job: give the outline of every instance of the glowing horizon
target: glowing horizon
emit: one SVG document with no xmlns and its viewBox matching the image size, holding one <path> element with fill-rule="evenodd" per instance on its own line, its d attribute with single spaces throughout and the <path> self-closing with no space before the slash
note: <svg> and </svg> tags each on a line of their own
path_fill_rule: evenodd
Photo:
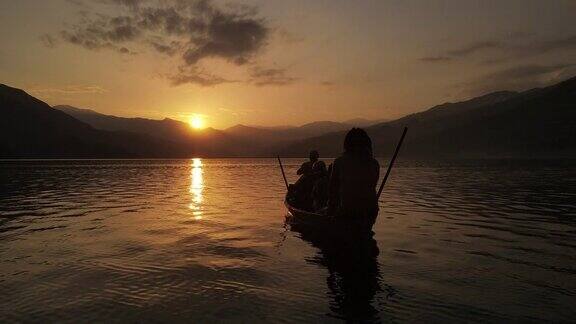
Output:
<svg viewBox="0 0 576 324">
<path fill-rule="evenodd" d="M 194 129 L 199 130 L 204 129 L 206 126 L 205 120 L 201 116 L 193 115 L 195 116 L 191 116 L 188 121 L 189 125 Z"/>
<path fill-rule="evenodd" d="M 3 2 L 0 6 L 0 37 L 6 50 L 0 51 L 0 82 L 22 89 L 51 105 L 66 104 L 110 115 L 159 119 L 170 118 L 187 122 L 191 113 L 201 115 L 212 127 L 221 129 L 238 124 L 270 126 L 298 125 L 321 120 L 340 121 L 357 118 L 373 119 L 393 119 L 449 101 L 458 101 L 496 90 L 520 90 L 552 84 L 575 75 L 576 67 L 573 63 L 576 32 L 573 27 L 575 1 L 513 1 L 491 2 L 458 1 L 418 2 L 379 1 L 289 2 L 277 0 L 233 0 L 228 6 L 224 0 L 208 0 L 201 6 L 194 6 L 195 1 L 159 0 L 138 1 L 23 0 Z M 178 18 L 171 27 L 152 24 L 142 13 L 159 9 L 177 9 L 178 5 L 190 6 L 187 10 L 176 10 Z M 190 21 L 210 27 L 218 18 L 224 25 L 222 34 L 206 34 L 200 29 L 185 29 Z"/>
</svg>

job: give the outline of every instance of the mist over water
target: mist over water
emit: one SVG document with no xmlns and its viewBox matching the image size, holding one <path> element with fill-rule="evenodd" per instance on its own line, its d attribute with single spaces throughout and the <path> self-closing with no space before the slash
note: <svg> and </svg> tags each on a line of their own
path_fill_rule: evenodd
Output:
<svg viewBox="0 0 576 324">
<path fill-rule="evenodd" d="M 183 321 L 192 322 L 236 321 L 245 322 L 339 322 L 345 319 L 388 322 L 415 321 L 571 321 L 576 315 L 573 305 L 576 298 L 576 162 L 523 161 L 400 162 L 394 170 L 380 202 L 381 208 L 369 254 L 348 255 L 323 248 L 285 223 L 284 184 L 275 159 L 196 159 L 180 160 L 0 161 L 0 321 L 87 322 Z M 296 180 L 295 172 L 302 160 L 288 158 L 284 162 L 290 180 Z"/>
</svg>

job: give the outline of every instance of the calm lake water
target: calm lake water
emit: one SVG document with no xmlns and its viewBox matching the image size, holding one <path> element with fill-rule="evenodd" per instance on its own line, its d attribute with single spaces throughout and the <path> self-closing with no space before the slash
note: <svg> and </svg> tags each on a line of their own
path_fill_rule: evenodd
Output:
<svg viewBox="0 0 576 324">
<path fill-rule="evenodd" d="M 380 322 L 445 322 L 574 321 L 576 309 L 576 163 L 509 161 L 443 163 L 401 162 L 393 172 L 380 203 L 381 207 L 374 238 L 380 253 L 340 255 L 319 246 L 285 224 L 284 184 L 275 159 L 195 159 L 191 160 L 67 161 L 0 162 L 0 322 L 245 322 L 341 322 L 346 319 Z M 304 160 L 288 159 L 284 161 L 290 180 L 295 181 L 295 169 Z"/>
</svg>

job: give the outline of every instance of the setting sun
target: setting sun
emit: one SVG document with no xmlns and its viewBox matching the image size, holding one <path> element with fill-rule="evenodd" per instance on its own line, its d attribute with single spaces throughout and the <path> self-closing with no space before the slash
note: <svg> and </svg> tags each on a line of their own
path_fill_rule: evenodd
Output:
<svg viewBox="0 0 576 324">
<path fill-rule="evenodd" d="M 190 126 L 195 129 L 200 129 L 204 128 L 204 121 L 202 117 L 198 116 L 192 116 L 191 118 L 190 116 L 189 122 Z"/>
</svg>

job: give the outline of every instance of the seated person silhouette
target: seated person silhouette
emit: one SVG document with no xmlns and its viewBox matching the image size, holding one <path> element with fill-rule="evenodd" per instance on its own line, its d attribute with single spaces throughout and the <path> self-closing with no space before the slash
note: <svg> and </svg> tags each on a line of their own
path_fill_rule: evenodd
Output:
<svg viewBox="0 0 576 324">
<path fill-rule="evenodd" d="M 350 220 L 355 219 L 366 225 L 372 227 L 378 212 L 378 204 L 376 190 L 376 186 L 378 181 L 380 165 L 373 157 L 372 144 L 371 140 L 367 133 L 362 129 L 358 128 L 353 128 L 347 134 L 344 141 L 344 153 L 333 162 L 328 191 L 329 198 L 328 205 L 328 215 L 337 218 L 345 218 Z"/>
<path fill-rule="evenodd" d="M 311 150 L 309 154 L 309 161 L 303 163 L 297 171 L 297 175 L 303 175 L 310 174 L 312 171 L 312 167 L 315 162 L 319 160 L 319 155 L 318 151 L 314 150 Z"/>
<path fill-rule="evenodd" d="M 318 179 L 318 175 L 314 172 L 313 168 L 314 164 L 318 162 L 319 155 L 317 151 L 314 150 L 309 153 L 310 160 L 302 164 L 297 173 L 300 177 L 295 184 L 290 186 L 289 189 L 294 200 L 296 206 L 302 209 L 308 210 L 312 210 L 313 204 L 312 192 L 316 181 Z"/>
</svg>

